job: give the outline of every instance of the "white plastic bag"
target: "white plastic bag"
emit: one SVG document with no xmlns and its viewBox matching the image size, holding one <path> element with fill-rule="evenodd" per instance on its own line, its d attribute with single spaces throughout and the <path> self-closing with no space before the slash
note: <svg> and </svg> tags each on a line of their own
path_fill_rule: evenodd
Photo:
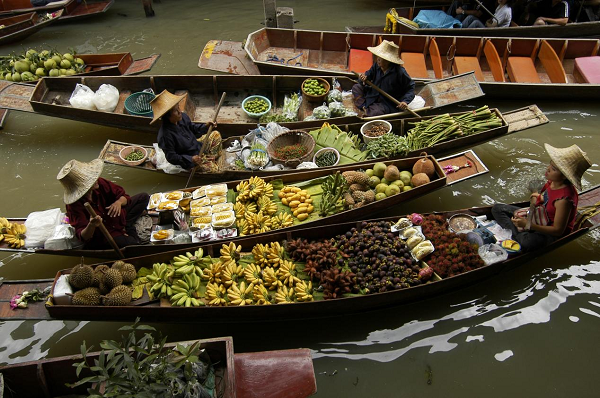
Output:
<svg viewBox="0 0 600 398">
<path fill-rule="evenodd" d="M 417 109 L 423 108 L 425 105 L 425 100 L 420 96 L 416 95 L 412 101 L 408 104 L 408 108 L 412 110 Z"/>
<path fill-rule="evenodd" d="M 75 229 L 71 225 L 67 224 L 59 224 L 61 225 L 55 226 L 53 234 L 45 241 L 44 245 L 44 249 L 55 250 L 65 250 L 73 248 L 73 242 L 77 246 L 78 241 L 75 237 Z"/>
<path fill-rule="evenodd" d="M 50 210 L 34 212 L 30 213 L 25 221 L 25 225 L 27 229 L 25 244 L 25 248 L 43 247 L 46 240 L 51 237 L 54 232 L 55 226 L 60 225 L 65 215 L 62 213 L 60 208 L 50 209 Z"/>
<path fill-rule="evenodd" d="M 176 174 L 187 170 L 178 165 L 174 165 L 168 162 L 166 158 L 162 149 L 158 145 L 158 143 L 154 143 L 153 145 L 155 152 L 155 156 L 150 160 L 155 164 L 157 168 L 163 171 L 168 174 Z"/>
<path fill-rule="evenodd" d="M 96 107 L 94 103 L 94 91 L 87 86 L 78 83 L 69 100 L 70 104 L 75 108 L 92 110 L 96 110 Z"/>
<path fill-rule="evenodd" d="M 109 84 L 102 84 L 98 89 L 94 95 L 94 99 L 93 100 L 94 104 L 98 110 L 108 112 L 113 112 L 118 104 L 119 96 L 119 92 L 117 88 Z"/>
</svg>

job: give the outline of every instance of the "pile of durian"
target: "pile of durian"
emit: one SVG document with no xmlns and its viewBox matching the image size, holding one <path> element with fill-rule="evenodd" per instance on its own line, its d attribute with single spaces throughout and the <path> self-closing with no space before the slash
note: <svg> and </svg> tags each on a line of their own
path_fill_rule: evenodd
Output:
<svg viewBox="0 0 600 398">
<path fill-rule="evenodd" d="M 99 265 L 95 269 L 88 265 L 81 263 L 74 267 L 69 275 L 68 282 L 75 292 L 71 297 L 71 303 L 74 305 L 85 305 L 96 306 L 100 305 L 111 306 L 121 306 L 129 304 L 132 300 L 132 288 L 128 285 L 136 279 L 137 275 L 135 267 L 131 264 L 118 260 L 113 263 L 111 267 L 107 265 Z"/>
<path fill-rule="evenodd" d="M 271 183 L 267 183 L 259 177 L 253 176 L 249 180 L 240 182 L 236 188 L 236 201 L 234 208 L 238 232 L 240 236 L 265 232 L 287 227 L 294 225 L 292 217 L 289 213 L 282 211 L 278 211 L 277 205 L 273 200 L 273 187 Z"/>
</svg>

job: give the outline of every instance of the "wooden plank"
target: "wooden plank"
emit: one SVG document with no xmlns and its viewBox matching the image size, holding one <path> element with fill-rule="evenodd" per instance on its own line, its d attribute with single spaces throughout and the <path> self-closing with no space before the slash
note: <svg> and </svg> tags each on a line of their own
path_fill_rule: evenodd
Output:
<svg viewBox="0 0 600 398">
<path fill-rule="evenodd" d="M 241 42 L 218 40 L 210 40 L 203 49 L 198 62 L 198 67 L 204 69 L 240 75 L 259 75 L 260 73 L 256 65 L 248 58 Z"/>
<path fill-rule="evenodd" d="M 440 165 L 443 168 L 447 166 L 455 166 L 461 168 L 457 171 L 453 172 L 446 175 L 447 180 L 449 185 L 483 174 L 488 173 L 489 169 L 485 165 L 478 157 L 473 150 L 467 150 L 454 155 L 442 158 L 438 161 Z M 467 164 L 471 164 L 471 167 L 463 167 Z"/>
<path fill-rule="evenodd" d="M 533 127 L 549 123 L 549 120 L 543 112 L 539 108 L 537 105 L 532 105 L 502 114 L 509 125 L 508 133 L 512 133 Z"/>
<path fill-rule="evenodd" d="M 29 112 L 33 112 L 33 109 L 30 104 L 29 99 L 34 90 L 35 86 L 28 84 L 20 83 L 16 83 L 4 80 L 0 80 L 0 108 L 14 109 Z"/>
<path fill-rule="evenodd" d="M 154 65 L 157 61 L 161 54 L 153 54 L 149 56 L 132 61 L 134 62 L 124 71 L 123 75 L 134 75 L 149 71 Z"/>
</svg>

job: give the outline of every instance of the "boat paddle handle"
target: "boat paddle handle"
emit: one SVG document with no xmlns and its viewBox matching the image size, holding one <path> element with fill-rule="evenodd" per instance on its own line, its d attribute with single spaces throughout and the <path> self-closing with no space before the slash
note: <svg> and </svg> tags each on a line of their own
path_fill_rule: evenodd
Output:
<svg viewBox="0 0 600 398">
<path fill-rule="evenodd" d="M 217 117 L 220 111 L 222 105 L 226 96 L 226 92 L 223 92 L 215 112 L 212 122 L 216 124 Z M 205 149 L 208 143 L 208 140 L 213 128 L 213 125 L 211 125 L 206 133 L 206 137 L 205 141 L 202 146 L 198 155 L 201 156 L 205 151 Z M 196 172 L 198 166 L 197 165 L 192 168 L 185 187 L 186 188 L 188 187 L 193 177 Z"/>
<path fill-rule="evenodd" d="M 102 221 L 100 225 L 100 229 L 102 233 L 108 241 L 112 247 L 121 259 L 125 258 L 124 254 L 122 252 L 105 226 Z M 84 206 L 90 215 L 92 217 L 96 217 L 97 215 L 95 211 L 93 209 L 89 202 L 85 202 Z"/>
<path fill-rule="evenodd" d="M 365 79 L 365 83 L 376 90 L 377 91 L 385 97 L 397 105 L 401 104 L 402 103 L 386 92 L 381 89 L 373 83 L 367 79 Z M 414 111 L 407 107 L 406 110 L 407 110 L 413 115 L 417 117 L 421 116 Z M 360 74 L 354 71 L 352 71 L 356 76 L 359 80 L 360 82 Z"/>
</svg>

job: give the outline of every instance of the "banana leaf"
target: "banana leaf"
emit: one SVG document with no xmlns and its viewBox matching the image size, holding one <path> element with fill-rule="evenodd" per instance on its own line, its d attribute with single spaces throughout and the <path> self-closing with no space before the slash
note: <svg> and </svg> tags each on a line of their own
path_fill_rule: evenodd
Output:
<svg viewBox="0 0 600 398">
<path fill-rule="evenodd" d="M 342 165 L 347 164 L 351 164 L 365 160 L 367 156 L 367 151 L 361 151 L 357 146 L 357 142 L 356 138 L 341 130 L 335 125 L 329 125 L 329 123 L 324 123 L 320 130 L 314 130 L 310 132 L 311 136 L 315 139 L 315 152 L 323 148 L 330 147 L 335 148 L 340 154 L 340 160 L 338 164 Z"/>
</svg>

